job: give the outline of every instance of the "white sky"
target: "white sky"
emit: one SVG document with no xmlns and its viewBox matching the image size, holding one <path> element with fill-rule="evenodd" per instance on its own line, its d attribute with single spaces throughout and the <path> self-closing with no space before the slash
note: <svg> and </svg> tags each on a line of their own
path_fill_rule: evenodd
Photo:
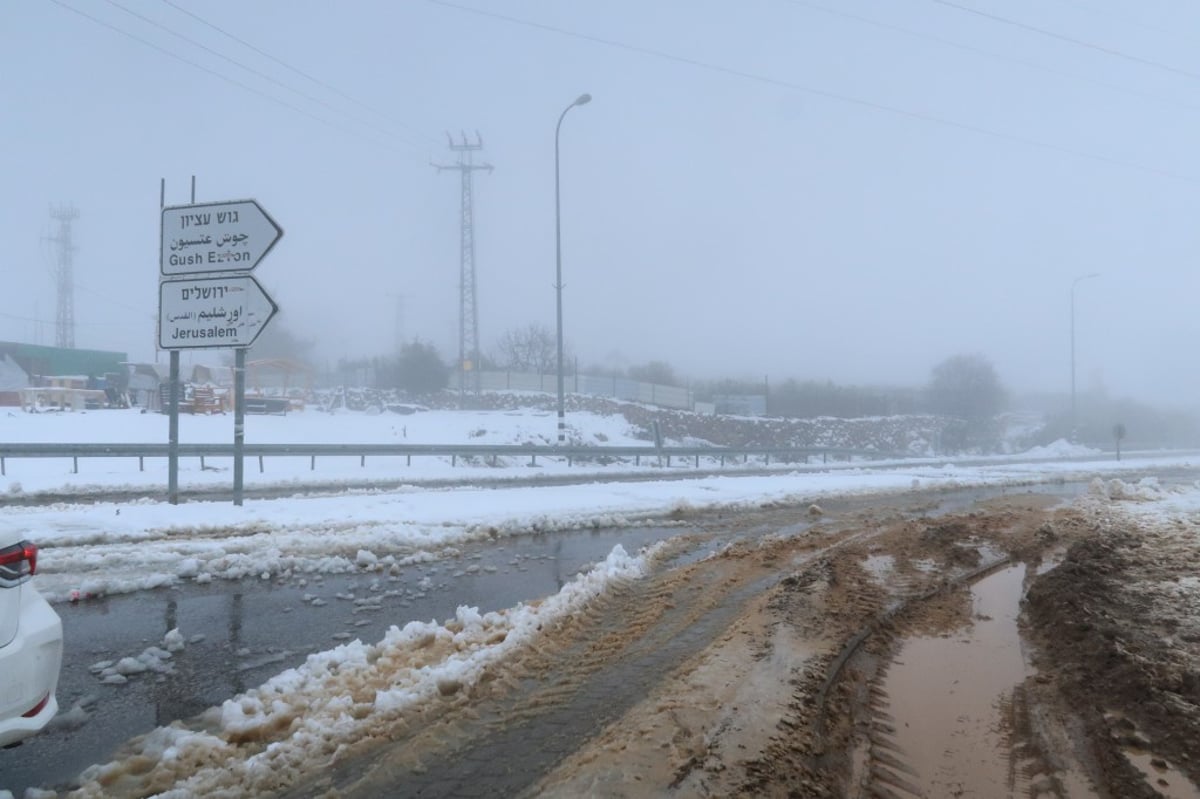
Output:
<svg viewBox="0 0 1200 799">
<path fill-rule="evenodd" d="M 386 353 L 400 332 L 434 342 L 447 359 L 458 351 L 458 180 L 429 166 L 449 160 L 444 131 L 482 133 L 494 174 L 476 179 L 478 303 L 484 351 L 507 329 L 535 322 L 554 327 L 554 123 L 581 91 L 595 100 L 571 111 L 562 128 L 565 338 L 583 365 L 667 360 L 684 376 L 822 379 L 921 385 L 936 362 L 960 351 L 986 354 L 1012 389 L 1066 391 L 1070 383 L 1070 288 L 1076 275 L 1103 273 L 1077 287 L 1078 385 L 1194 408 L 1200 398 L 1200 375 L 1189 365 L 1197 334 L 1194 206 L 1200 174 L 1196 151 L 1200 61 L 1190 36 L 1200 12 L 1180 2 L 933 0 L 772 0 L 639 3 L 467 2 L 491 17 L 426 0 L 345 4 L 171 0 L 320 83 L 259 55 L 161 0 L 16 0 L 0 7 L 0 101 L 6 109 L 0 226 L 3 239 L 0 339 L 55 341 L 49 207 L 66 201 L 76 206 L 77 343 L 153 359 L 159 179 L 166 178 L 168 203 L 187 202 L 189 176 L 197 175 L 199 201 L 256 197 L 285 229 L 285 237 L 255 274 L 282 307 L 277 322 L 318 341 L 323 359 Z M 270 77 L 266 80 L 120 10 L 124 7 Z M 68 6 L 246 86 L 241 88 L 71 11 Z"/>
<path fill-rule="evenodd" d="M 52 601 L 149 589 L 191 580 L 258 579 L 262 574 L 369 573 L 394 563 L 436 561 L 443 547 L 492 535 L 517 535 L 530 529 L 567 530 L 665 520 L 673 510 L 752 507 L 787 502 L 801 505 L 833 496 L 907 492 L 917 488 L 1012 485 L 1092 478 L 1095 501 L 1136 497 L 1143 518 L 1194 517 L 1200 507 L 1200 490 L 1163 489 L 1151 478 L 1133 486 L 1101 479 L 1132 467 L 1154 469 L 1192 465 L 1188 458 L 1165 456 L 1105 462 L 1038 461 L 1044 450 L 1027 459 L 970 467 L 916 461 L 901 469 L 846 468 L 826 472 L 547 487 L 420 489 L 250 501 L 240 508 L 227 503 L 190 502 L 176 507 L 151 499 L 128 503 L 7 507 L 0 523 L 22 530 L 43 545 L 36 584 Z M 539 626 L 578 609 L 614 580 L 637 579 L 656 552 L 628 553 L 619 548 L 543 602 L 482 615 L 474 608 L 460 607 L 455 630 L 434 620 L 393 627 L 382 641 L 353 641 L 318 654 L 205 714 L 212 733 L 162 727 L 145 738 L 140 749 L 153 766 L 141 779 L 171 778 L 179 798 L 226 789 L 251 795 L 288 764 L 316 763 L 335 747 L 437 696 L 439 679 L 470 684 L 489 663 L 534 640 Z M 485 429 L 487 443 L 522 441 L 546 419 L 517 413 L 435 414 L 410 417 L 307 413 L 251 419 L 259 440 L 382 438 L 401 419 L 447 443 L 474 441 L 469 432 Z M 18 477 L 36 488 L 70 487 L 83 494 L 99 484 L 143 486 L 161 496 L 163 470 L 151 462 L 146 473 L 111 459 L 83 462 L 87 474 L 73 475 L 62 461 L 10 460 L 0 490 L 20 490 Z M 23 420 L 35 426 L 39 440 L 140 441 L 166 417 L 120 412 L 0 416 L 0 440 Z M 164 669 L 190 636 L 183 628 L 143 651 L 95 667 L 102 680 L 138 679 L 141 671 Z M 283 717 L 303 719 L 293 733 L 253 757 L 227 742 L 227 736 L 279 727 L 274 721 Z M 372 463 L 366 472 L 379 477 L 438 475 L 449 470 L 435 459 L 417 459 L 411 468 Z M 230 417 L 184 418 L 184 422 L 214 422 L 185 430 L 186 441 L 226 440 Z M 622 421 L 580 413 L 572 423 L 625 442 Z M 309 476 L 306 464 L 270 460 L 267 480 L 281 483 Z M 362 694 L 363 686 L 377 686 L 370 714 L 349 715 L 345 697 Z M 91 769 L 89 779 L 127 770 L 123 761 Z M 102 796 L 101 782 L 90 782 L 79 796 Z M 80 724 L 88 721 L 85 709 L 65 709 Z M 528 474 L 531 470 L 517 463 L 499 471 Z M 431 645 L 441 654 L 429 663 Z M 1163 523 L 1164 530 L 1189 529 Z M 194 482 L 192 470 L 181 481 Z"/>
</svg>

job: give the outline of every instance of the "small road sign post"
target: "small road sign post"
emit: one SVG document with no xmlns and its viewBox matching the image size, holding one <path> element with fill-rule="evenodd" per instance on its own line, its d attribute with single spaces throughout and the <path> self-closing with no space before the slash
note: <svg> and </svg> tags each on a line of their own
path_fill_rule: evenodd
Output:
<svg viewBox="0 0 1200 799">
<path fill-rule="evenodd" d="M 234 505 L 243 505 L 243 468 L 246 352 L 279 308 L 250 273 L 283 235 L 283 230 L 254 199 L 165 207 L 161 208 L 160 259 L 159 348 L 170 350 L 175 360 L 180 349 L 227 348 L 235 349 L 234 428 Z M 174 424 L 179 410 L 175 400 L 170 411 Z M 173 467 L 169 479 L 172 486 L 178 481 Z"/>
</svg>

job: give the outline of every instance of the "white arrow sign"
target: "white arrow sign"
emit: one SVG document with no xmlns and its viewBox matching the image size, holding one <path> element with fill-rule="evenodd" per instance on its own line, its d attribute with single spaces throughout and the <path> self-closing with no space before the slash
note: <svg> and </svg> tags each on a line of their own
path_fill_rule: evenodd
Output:
<svg viewBox="0 0 1200 799">
<path fill-rule="evenodd" d="M 283 234 L 283 230 L 253 199 L 167 207 L 162 209 L 160 235 L 160 272 L 164 275 L 222 272 L 240 272 L 252 270 L 266 255 Z"/>
<path fill-rule="evenodd" d="M 251 275 L 224 277 L 165 280 L 160 283 L 159 345 L 160 349 L 229 348 L 249 347 L 278 310 L 276 305 Z"/>
</svg>

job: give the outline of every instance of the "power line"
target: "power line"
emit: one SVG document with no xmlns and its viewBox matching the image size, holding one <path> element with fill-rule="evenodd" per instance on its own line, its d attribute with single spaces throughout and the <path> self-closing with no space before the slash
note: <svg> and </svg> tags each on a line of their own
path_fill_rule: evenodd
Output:
<svg viewBox="0 0 1200 799">
<path fill-rule="evenodd" d="M 268 74 L 247 65 L 163 24 L 129 8 L 114 0 L 104 0 L 110 5 L 152 26 L 186 42 L 253 75 L 293 93 L 307 100 L 374 130 L 386 136 L 393 136 L 415 146 L 419 146 L 385 129 L 376 127 L 370 122 L 351 116 L 329 103 L 292 86 Z"/>
<path fill-rule="evenodd" d="M 759 83 L 788 89 L 873 110 L 1022 145 L 1055 152 L 1083 159 L 1192 184 L 1200 184 L 1200 178 L 1076 149 L 1061 145 L 994 130 L 977 125 L 809 86 L 778 78 L 712 63 L 671 53 L 481 9 L 462 5 L 448 0 L 427 0 L 429 3 L 520 26 L 568 37 Z"/>
<path fill-rule="evenodd" d="M 379 116 L 400 125 L 429 142 L 436 143 L 436 139 L 386 112 L 360 100 L 335 86 L 308 73 L 259 48 L 247 41 L 170 0 L 160 0 L 165 4 L 190 17 L 262 56 L 306 79 Z"/>
<path fill-rule="evenodd" d="M 1094 8 L 1087 4 L 1070 0 L 1056 0 L 1060 3 L 1099 17 L 1112 19 L 1116 16 Z M 1150 31 L 1163 34 L 1174 35 L 1179 33 L 1179 31 L 1173 31 L 1169 29 L 1148 24 L 1135 20 L 1127 20 L 1121 24 L 1129 24 Z"/>
<path fill-rule="evenodd" d="M 319 116 L 268 93 L 261 91 L 224 74 L 189 59 L 151 42 L 124 29 L 71 6 L 61 0 L 49 0 L 54 4 L 85 18 L 99 25 L 140 43 L 165 55 L 202 71 L 244 90 L 282 106 L 322 124 L 352 135 L 357 136 L 382 148 L 412 155 L 388 143 L 379 141 L 358 131 Z"/>
<path fill-rule="evenodd" d="M 1008 18 L 945 0 L 930 0 L 937 4 L 1054 39 L 1099 52 L 1135 63 L 1190 78 L 1200 80 L 1200 74 L 1132 54 L 1116 49 L 1072 37 L 1016 20 Z"/>
<path fill-rule="evenodd" d="M 810 9 L 833 16 L 854 21 L 877 28 L 897 33 L 1001 61 L 1013 63 L 1032 69 L 1083 82 L 1164 105 L 1176 106 L 1189 111 L 1200 111 L 1200 105 L 1181 102 L 1065 70 L 1058 69 L 1036 62 L 949 39 L 874 19 L 839 9 L 831 8 L 804 0 L 783 0 L 789 4 Z"/>
</svg>

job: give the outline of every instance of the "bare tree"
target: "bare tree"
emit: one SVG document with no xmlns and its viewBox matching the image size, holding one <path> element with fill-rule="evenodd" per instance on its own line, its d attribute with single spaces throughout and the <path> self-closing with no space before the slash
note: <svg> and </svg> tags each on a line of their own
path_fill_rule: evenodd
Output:
<svg viewBox="0 0 1200 799">
<path fill-rule="evenodd" d="M 1003 410 L 1006 403 L 1006 392 L 990 360 L 977 354 L 951 356 L 933 368 L 928 389 L 929 402 L 935 412 L 972 421 L 991 418 Z"/>
<path fill-rule="evenodd" d="M 943 446 L 950 450 L 989 450 L 999 445 L 999 430 L 996 424 L 996 417 L 1004 408 L 1007 402 L 1007 394 L 990 360 L 977 354 L 951 356 L 934 367 L 927 390 L 928 398 L 932 411 L 958 420 L 955 427 L 943 434 Z"/>
<path fill-rule="evenodd" d="M 524 327 L 509 329 L 501 337 L 497 345 L 496 363 L 500 368 L 524 372 L 551 373 L 557 370 L 557 340 L 554 332 L 539 323 L 532 323 Z"/>
<path fill-rule="evenodd" d="M 645 364 L 630 367 L 628 371 L 629 377 L 639 381 L 667 385 L 679 385 L 681 382 L 670 365 L 662 361 L 651 361 Z"/>
</svg>

